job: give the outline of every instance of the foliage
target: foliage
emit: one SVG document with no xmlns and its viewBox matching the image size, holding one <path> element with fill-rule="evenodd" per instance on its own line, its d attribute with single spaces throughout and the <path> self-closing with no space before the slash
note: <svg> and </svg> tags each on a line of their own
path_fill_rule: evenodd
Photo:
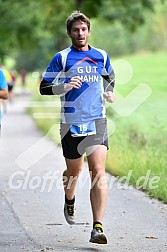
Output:
<svg viewBox="0 0 167 252">
<path fill-rule="evenodd" d="M 27 2 L 26 0 L 18 1 L 20 0 L 13 0 L 11 5 L 11 1 L 7 0 L 0 0 L 0 34 L 1 38 L 0 43 L 0 55 L 2 59 L 6 54 L 10 55 L 9 54 L 14 51 L 14 52 L 20 48 L 25 48 L 29 51 L 31 49 L 33 44 L 37 41 L 38 37 L 38 30 L 40 26 L 41 19 L 38 10 L 39 6 L 37 2 L 31 1 Z"/>
<path fill-rule="evenodd" d="M 149 10 L 153 11 L 154 5 L 154 1 L 152 0 L 139 1 L 141 0 L 134 1 L 132 0 L 128 1 L 120 0 L 113 1 L 107 0 L 105 1 L 104 1 L 100 11 L 101 15 L 105 20 L 113 22 L 114 21 L 118 21 L 118 20 L 126 27 L 132 31 L 136 30 L 137 26 L 144 23 L 145 19 L 145 10 Z"/>
<path fill-rule="evenodd" d="M 132 34 L 129 29 L 125 29 L 125 26 L 119 21 L 115 21 L 111 26 L 111 23 L 101 19 L 92 19 L 92 31 L 90 39 L 91 44 L 92 44 L 96 47 L 102 48 L 106 50 L 110 54 L 108 55 L 116 56 L 124 54 L 130 54 L 139 51 L 155 51 L 165 49 L 167 48 L 167 28 L 166 30 L 167 24 L 167 4 L 161 5 L 158 0 L 154 7 L 154 13 L 145 13 L 145 24 L 138 27 Z"/>
<path fill-rule="evenodd" d="M 28 70 L 30 69 L 27 55 L 30 55 L 30 62 L 33 61 L 35 69 L 43 65 L 42 62 L 47 61 L 53 56 L 53 52 L 60 50 L 69 44 L 66 33 L 65 21 L 70 13 L 74 10 L 77 9 L 84 12 L 91 18 L 95 18 L 101 20 L 106 20 L 112 25 L 113 20 L 120 21 L 127 29 L 135 30 L 137 26 L 144 22 L 145 18 L 145 10 L 153 10 L 154 4 L 154 0 L 142 0 L 132 1 L 116 0 L 104 0 L 106 1 L 99 0 L 95 1 L 91 0 L 35 0 L 37 1 L 29 0 L 12 0 L 0 0 L 0 34 L 1 38 L 0 45 L 0 57 L 3 62 L 6 55 L 15 57 L 18 55 L 17 59 L 23 58 L 25 54 L 24 65 Z M 37 62 L 39 53 L 41 52 L 41 60 L 40 64 Z M 19 54 L 22 54 L 20 58 Z M 27 61 L 28 65 L 25 65 Z"/>
</svg>

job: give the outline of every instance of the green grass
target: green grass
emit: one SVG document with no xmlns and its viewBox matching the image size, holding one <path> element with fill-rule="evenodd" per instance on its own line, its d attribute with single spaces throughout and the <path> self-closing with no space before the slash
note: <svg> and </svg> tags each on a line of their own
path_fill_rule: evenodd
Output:
<svg viewBox="0 0 167 252">
<path fill-rule="evenodd" d="M 107 163 L 107 170 L 113 174 L 120 176 L 127 175 L 130 170 L 132 170 L 132 174 L 130 178 L 130 183 L 136 186 L 142 176 L 146 176 L 148 170 L 150 170 L 150 175 L 147 180 L 147 184 L 146 188 L 142 188 L 142 182 L 144 182 L 144 177 L 140 184 L 142 189 L 146 191 L 151 196 L 160 199 L 167 203 L 167 142 L 166 143 L 167 129 L 166 127 L 167 123 L 166 111 L 167 103 L 167 76 L 166 72 L 167 66 L 167 52 L 160 52 L 155 54 L 141 54 L 127 57 L 123 57 L 123 59 L 128 61 L 132 65 L 133 71 L 133 77 L 128 83 L 122 86 L 117 86 L 116 88 L 121 94 L 125 96 L 141 83 L 147 84 L 152 90 L 152 92 L 148 99 L 141 105 L 128 117 L 122 117 L 118 115 L 111 108 L 107 114 L 112 115 L 112 119 L 116 124 L 116 130 L 110 138 L 110 151 L 108 152 Z M 148 182 L 152 179 L 156 179 L 155 175 L 159 177 L 159 181 L 153 185 L 157 188 L 151 188 L 151 183 Z"/>
<path fill-rule="evenodd" d="M 159 199 L 167 203 L 167 143 L 166 139 L 167 133 L 167 119 L 166 115 L 167 101 L 167 52 L 159 52 L 154 54 L 148 53 L 144 53 L 128 56 L 123 56 L 122 59 L 128 61 L 131 65 L 133 69 L 133 75 L 131 80 L 127 83 L 123 85 L 116 84 L 116 91 L 120 93 L 123 97 L 127 95 L 136 87 L 141 83 L 145 83 L 151 88 L 152 92 L 150 96 L 132 113 L 126 117 L 121 116 L 110 106 L 107 110 L 108 117 L 113 120 L 116 125 L 116 129 L 113 135 L 109 137 L 110 148 L 107 157 L 106 167 L 109 172 L 119 177 L 126 176 L 130 170 L 131 174 L 129 183 L 135 187 L 139 187 L 151 196 Z M 36 120 L 37 126 L 40 129 L 46 134 L 52 126 L 53 124 L 58 123 L 58 119 L 50 119 L 46 118 Z M 35 112 L 50 112 L 57 113 L 59 109 L 53 107 L 47 108 L 43 102 L 43 107 L 35 108 Z M 35 93 L 33 99 L 43 101 L 52 101 L 59 98 L 55 97 L 43 97 Z M 51 131 L 48 136 L 55 141 L 59 141 L 59 131 L 58 128 Z M 123 71 L 119 70 L 116 74 L 117 78 Z M 34 108 L 29 110 L 32 115 L 34 112 Z M 148 175 L 148 178 L 141 177 Z M 145 188 L 141 188 L 143 184 Z M 108 126 L 110 130 L 110 124 Z"/>
</svg>

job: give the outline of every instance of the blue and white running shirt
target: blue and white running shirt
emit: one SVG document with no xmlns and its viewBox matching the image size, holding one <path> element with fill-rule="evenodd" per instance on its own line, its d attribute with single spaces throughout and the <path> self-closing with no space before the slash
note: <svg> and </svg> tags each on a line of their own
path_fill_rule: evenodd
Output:
<svg viewBox="0 0 167 252">
<path fill-rule="evenodd" d="M 70 79 L 75 76 L 80 76 L 82 79 L 82 86 L 78 89 L 74 88 L 64 94 L 61 98 L 61 123 L 75 124 L 79 124 L 91 121 L 97 119 L 105 117 L 105 110 L 103 100 L 103 94 L 104 90 L 101 84 L 102 74 L 111 74 L 113 71 L 110 61 L 109 55 L 103 50 L 90 47 L 88 51 L 77 50 L 72 46 L 65 49 L 56 54 L 51 61 L 43 77 L 43 81 L 54 84 L 54 83 L 58 82 L 58 86 L 59 85 L 70 82 Z"/>
</svg>

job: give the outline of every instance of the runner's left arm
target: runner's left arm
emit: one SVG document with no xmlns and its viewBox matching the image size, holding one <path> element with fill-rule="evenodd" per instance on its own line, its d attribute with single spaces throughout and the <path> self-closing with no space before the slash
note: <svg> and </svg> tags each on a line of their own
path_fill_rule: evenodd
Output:
<svg viewBox="0 0 167 252">
<path fill-rule="evenodd" d="M 104 70 L 102 75 L 103 79 L 103 83 L 104 91 L 105 92 L 111 91 L 113 93 L 114 88 L 115 84 L 115 74 L 113 69 L 111 65 L 109 56 L 107 53 L 107 58 L 106 63 L 104 67 Z"/>
</svg>

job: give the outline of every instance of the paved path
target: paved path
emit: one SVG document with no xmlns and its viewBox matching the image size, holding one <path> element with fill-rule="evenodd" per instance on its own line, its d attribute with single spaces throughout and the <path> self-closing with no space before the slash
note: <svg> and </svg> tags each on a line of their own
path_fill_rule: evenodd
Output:
<svg viewBox="0 0 167 252">
<path fill-rule="evenodd" d="M 3 119 L 2 134 L 0 141 L 0 252 L 14 252 L 29 251 L 33 252 L 42 251 L 62 251 L 123 252 L 127 251 L 136 252 L 150 251 L 155 252 L 160 251 L 167 252 L 167 206 L 153 199 L 148 198 L 144 193 L 128 187 L 127 189 L 120 189 L 120 184 L 116 183 L 114 178 L 107 174 L 110 187 L 106 214 L 104 218 L 104 227 L 109 239 L 108 245 L 96 245 L 88 242 L 92 226 L 91 217 L 91 210 L 89 200 L 89 192 L 90 184 L 86 163 L 85 165 L 78 184 L 76 199 L 78 214 L 78 223 L 74 226 L 69 226 L 66 222 L 63 215 L 64 194 L 62 186 L 61 175 L 65 165 L 61 150 L 37 130 L 32 119 L 24 112 L 29 102 L 29 95 L 22 95 L 16 97 L 14 102 L 8 106 L 8 113 L 4 115 Z"/>
</svg>

